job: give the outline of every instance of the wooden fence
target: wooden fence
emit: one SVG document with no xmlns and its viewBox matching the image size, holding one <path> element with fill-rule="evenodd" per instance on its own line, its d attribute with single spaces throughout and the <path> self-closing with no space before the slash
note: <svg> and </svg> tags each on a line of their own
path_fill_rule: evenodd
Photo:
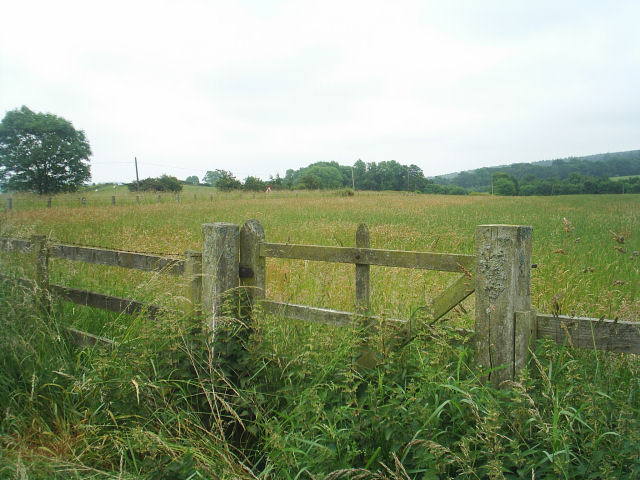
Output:
<svg viewBox="0 0 640 480">
<path fill-rule="evenodd" d="M 460 277 L 429 304 L 428 312 L 432 320 L 440 318 L 475 291 L 476 295 L 476 315 L 473 336 L 475 363 L 495 387 L 512 378 L 526 365 L 530 344 L 538 337 L 549 337 L 558 343 L 576 347 L 640 354 L 640 323 L 540 314 L 532 308 L 530 296 L 532 228 L 527 226 L 485 225 L 476 227 L 476 255 L 370 249 L 370 236 L 365 224 L 357 228 L 355 247 L 336 247 L 266 242 L 263 228 L 257 220 L 249 220 L 241 226 L 227 223 L 203 224 L 203 253 L 187 252 L 181 260 L 145 254 L 59 244 L 47 244 L 44 237 L 32 237 L 29 241 L 18 239 L 0 239 L 0 249 L 31 253 L 36 266 L 35 284 L 44 304 L 49 293 L 75 303 L 125 313 L 145 312 L 151 316 L 159 314 L 163 308 L 127 299 L 51 284 L 48 280 L 48 258 L 52 257 L 156 272 L 185 277 L 186 285 L 184 312 L 188 314 L 201 313 L 214 335 L 226 294 L 244 288 L 252 305 L 259 304 L 265 313 L 307 321 L 349 326 L 370 317 L 370 267 L 379 266 L 458 272 Z M 355 277 L 354 312 L 349 312 L 274 301 L 265 297 L 267 277 L 266 258 L 280 258 L 353 264 Z M 89 344 L 105 340 L 70 329 L 73 338 Z"/>
</svg>

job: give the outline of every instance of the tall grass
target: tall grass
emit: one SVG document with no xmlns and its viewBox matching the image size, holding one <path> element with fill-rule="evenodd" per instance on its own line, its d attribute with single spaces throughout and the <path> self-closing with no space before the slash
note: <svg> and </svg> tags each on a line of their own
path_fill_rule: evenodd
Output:
<svg viewBox="0 0 640 480">
<path fill-rule="evenodd" d="M 224 357 L 213 361 L 193 318 L 167 317 L 152 321 L 54 302 L 51 314 L 38 313 L 29 290 L 4 282 L 0 291 L 0 477 L 33 478 L 580 478 L 640 478 L 640 361 L 636 356 L 573 349 L 539 340 L 526 370 L 510 390 L 498 391 L 482 385 L 468 345 L 443 327 L 429 327 L 420 321 L 420 309 L 452 279 L 452 275 L 373 267 L 373 309 L 383 317 L 413 318 L 410 337 L 383 321 L 371 335 L 375 366 L 365 369 L 358 361 L 364 331 L 305 324 L 256 312 L 247 326 L 235 325 Z M 562 313 L 638 320 L 639 258 L 632 252 L 640 250 L 638 196 L 527 198 L 409 196 L 398 194 L 358 194 L 355 198 L 295 193 L 271 197 L 242 195 L 160 203 L 117 205 L 17 209 L 1 216 L 0 235 L 26 236 L 37 232 L 57 241 L 152 252 L 176 253 L 200 248 L 201 223 L 259 218 L 270 241 L 353 246 L 356 226 L 362 221 L 370 226 L 373 247 L 472 253 L 474 225 L 485 223 L 531 224 L 534 228 L 533 304 L 539 311 L 549 311 L 552 301 L 560 302 Z M 268 297 L 349 310 L 353 308 L 353 267 L 296 261 L 268 260 Z M 51 263 L 52 281 L 168 305 L 181 302 L 181 279 L 58 260 Z M 67 343 L 61 324 L 70 324 L 117 340 L 117 347 L 80 350 Z M 16 256 L 2 255 L 2 271 L 29 276 L 29 265 Z M 471 327 L 474 306 L 471 299 L 449 315 L 449 321 Z"/>
</svg>

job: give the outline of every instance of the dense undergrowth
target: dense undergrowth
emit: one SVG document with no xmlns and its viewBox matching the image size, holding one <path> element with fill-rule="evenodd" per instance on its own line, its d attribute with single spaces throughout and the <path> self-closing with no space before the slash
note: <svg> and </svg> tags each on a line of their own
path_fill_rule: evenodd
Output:
<svg viewBox="0 0 640 480">
<path fill-rule="evenodd" d="M 510 388 L 500 391 L 483 386 L 471 365 L 469 345 L 448 330 L 428 328 L 415 322 L 409 336 L 383 324 L 370 333 L 369 347 L 376 361 L 371 369 L 359 365 L 363 331 L 297 323 L 257 313 L 252 321 L 229 323 L 218 337 L 212 357 L 193 319 L 168 317 L 154 322 L 141 318 L 126 318 L 130 328 L 116 347 L 81 350 L 69 344 L 60 325 L 67 322 L 69 307 L 54 303 L 51 313 L 42 313 L 28 290 L 5 281 L 0 290 L 0 478 L 131 478 L 176 479 L 215 478 L 426 478 L 640 478 L 640 361 L 634 356 L 575 350 L 539 340 L 526 371 Z M 125 319 L 115 315 L 104 321 L 122 323 Z"/>
</svg>

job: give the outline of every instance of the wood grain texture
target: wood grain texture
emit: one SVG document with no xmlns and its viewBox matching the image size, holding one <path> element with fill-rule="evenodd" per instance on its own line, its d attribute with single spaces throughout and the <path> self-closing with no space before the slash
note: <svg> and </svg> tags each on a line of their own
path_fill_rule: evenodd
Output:
<svg viewBox="0 0 640 480">
<path fill-rule="evenodd" d="M 270 314 L 310 322 L 315 322 L 324 323 L 341 326 L 355 325 L 354 320 L 359 316 L 354 313 L 314 307 L 267 300 L 263 300 L 261 304 L 264 312 Z"/>
<path fill-rule="evenodd" d="M 476 365 L 481 369 L 490 369 L 489 380 L 497 388 L 506 380 L 513 380 L 515 373 L 514 341 L 515 337 L 515 311 L 531 311 L 530 292 L 531 268 L 531 244 L 532 228 L 527 226 L 495 225 L 481 225 L 476 228 L 476 309 L 474 351 Z"/>
<path fill-rule="evenodd" d="M 421 269 L 455 272 L 464 272 L 472 269 L 475 261 L 475 256 L 471 255 L 387 250 L 350 247 L 337 247 L 272 243 L 265 242 L 260 245 L 260 255 L 264 257 L 298 259 L 305 260 L 366 265 L 373 265 L 404 268 Z"/>
<path fill-rule="evenodd" d="M 536 333 L 538 338 L 545 337 L 553 339 L 557 344 L 579 348 L 604 350 L 614 352 L 640 354 L 640 322 L 617 321 L 613 320 L 563 316 L 556 316 L 548 314 L 537 314 L 536 321 Z"/>
<path fill-rule="evenodd" d="M 475 291 L 475 277 L 472 275 L 464 275 L 448 286 L 446 290 L 433 300 L 429 308 L 432 320 L 434 321 L 438 320 Z"/>
<path fill-rule="evenodd" d="M 366 264 L 360 264 L 356 263 L 355 268 L 355 299 L 356 311 L 363 314 L 369 311 L 370 307 L 370 265 Z M 368 227 L 364 224 L 360 224 L 357 229 L 356 234 L 356 247 L 363 249 L 369 249 L 370 245 L 370 235 Z"/>
<path fill-rule="evenodd" d="M 239 285 L 239 229 L 238 225 L 227 223 L 211 223 L 202 225 L 203 233 L 203 263 L 202 267 L 203 281 L 202 298 L 203 312 L 207 326 L 214 335 L 217 323 L 217 319 L 223 316 L 222 308 L 229 291 L 235 291 Z"/>
<path fill-rule="evenodd" d="M 184 310 L 186 314 L 193 315 L 199 315 L 202 310 L 202 253 L 193 251 L 185 251 L 184 268 L 185 294 Z"/>
<path fill-rule="evenodd" d="M 529 351 L 536 339 L 536 313 L 533 309 L 528 311 L 519 311 L 515 312 L 515 327 L 514 350 L 514 373 L 517 374 L 526 367 L 529 356 Z"/>
<path fill-rule="evenodd" d="M 265 297 L 266 283 L 266 258 L 259 255 L 259 245 L 264 242 L 265 236 L 264 229 L 258 220 L 247 220 L 240 229 L 240 268 L 251 273 L 247 276 L 243 276 L 240 280 L 241 285 L 247 287 L 247 294 L 252 306 L 256 301 Z"/>
<path fill-rule="evenodd" d="M 159 256 L 115 250 L 59 244 L 51 244 L 49 247 L 50 255 L 53 257 L 82 262 L 120 267 L 144 271 L 150 271 L 164 273 L 172 275 L 179 276 L 184 273 L 184 261 L 182 260 Z"/>
</svg>

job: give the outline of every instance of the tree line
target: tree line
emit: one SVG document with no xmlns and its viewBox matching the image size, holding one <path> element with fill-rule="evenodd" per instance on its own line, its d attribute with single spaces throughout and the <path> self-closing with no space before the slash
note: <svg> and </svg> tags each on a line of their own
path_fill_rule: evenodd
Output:
<svg viewBox="0 0 640 480">
<path fill-rule="evenodd" d="M 426 178 L 421 168 L 415 165 L 403 165 L 394 160 L 379 162 L 366 162 L 359 160 L 352 166 L 341 165 L 334 161 L 330 162 L 317 162 L 298 169 L 288 169 L 284 177 L 279 175 L 271 176 L 265 181 L 253 176 L 248 176 L 242 181 L 238 180 L 231 172 L 224 170 L 208 171 L 202 179 L 202 184 L 214 186 L 222 190 L 242 189 L 249 191 L 263 191 L 268 187 L 274 190 L 289 189 L 307 189 L 311 190 L 326 189 L 348 189 L 378 191 L 385 190 L 427 193 L 466 194 L 466 189 L 453 185 L 438 185 L 432 179 Z M 185 181 L 189 183 L 194 183 L 194 177 L 188 177 Z"/>
<path fill-rule="evenodd" d="M 634 151 L 593 155 L 588 157 L 561 159 L 532 163 L 516 163 L 508 166 L 482 168 L 439 177 L 427 178 L 421 168 L 414 164 L 404 165 L 394 160 L 375 162 L 365 162 L 359 159 L 351 166 L 340 165 L 336 162 L 317 162 L 301 168 L 287 170 L 285 176 L 271 176 L 266 181 L 251 175 L 240 181 L 229 171 L 221 169 L 207 171 L 201 180 L 196 176 L 189 176 L 183 182 L 169 175 L 132 182 L 127 186 L 133 191 L 182 191 L 182 184 L 211 185 L 223 190 L 263 191 L 267 189 L 334 189 L 379 191 L 383 190 L 462 195 L 472 192 L 488 192 L 500 195 L 543 195 L 621 193 L 640 193 L 640 166 L 640 150 Z M 36 113 L 24 106 L 19 109 L 7 112 L 0 125 L 0 188 L 15 191 L 31 191 L 43 194 L 74 191 L 88 182 L 90 175 L 89 160 L 91 149 L 83 131 L 75 129 L 69 121 L 52 114 Z M 611 177 L 624 177 L 612 181 Z"/>
<path fill-rule="evenodd" d="M 614 180 L 610 177 L 632 177 L 640 174 L 640 150 L 597 155 L 579 158 L 558 159 L 550 161 L 531 163 L 517 163 L 506 166 L 482 168 L 434 178 L 435 182 L 440 185 L 456 185 L 471 191 L 488 192 L 501 195 L 546 195 L 620 193 L 638 193 L 638 180 L 633 178 Z"/>
</svg>

